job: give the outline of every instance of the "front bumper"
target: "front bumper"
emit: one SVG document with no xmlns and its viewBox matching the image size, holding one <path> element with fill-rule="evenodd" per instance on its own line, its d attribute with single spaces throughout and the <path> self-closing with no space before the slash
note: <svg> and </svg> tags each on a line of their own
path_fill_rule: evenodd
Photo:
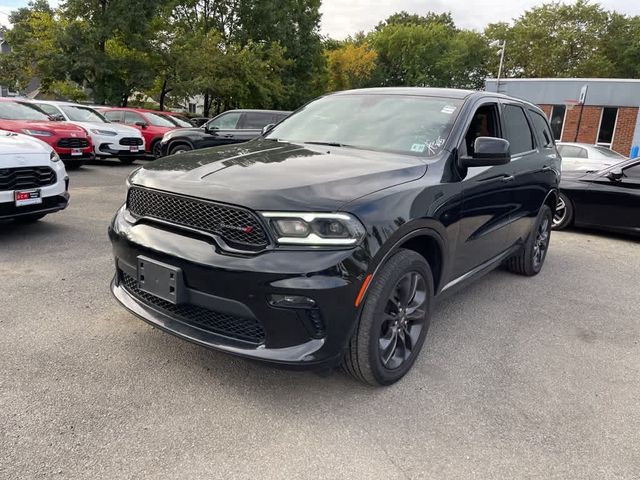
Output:
<svg viewBox="0 0 640 480">
<path fill-rule="evenodd" d="M 41 204 L 18 207 L 15 206 L 15 202 L 0 202 L 0 220 L 4 220 L 17 218 L 28 215 L 47 214 L 62 210 L 67 207 L 69 200 L 69 195 L 67 191 L 53 196 L 44 197 Z"/>
<path fill-rule="evenodd" d="M 350 250 L 270 250 L 257 255 L 230 255 L 219 250 L 212 239 L 145 223 L 130 224 L 120 209 L 109 228 L 109 234 L 115 256 L 116 272 L 111 287 L 115 298 L 130 311 L 152 325 L 179 337 L 206 347 L 249 358 L 292 367 L 324 368 L 338 365 L 356 323 L 358 312 L 354 302 L 368 266 L 362 259 L 366 257 L 360 247 Z M 137 268 L 139 255 L 180 269 L 185 293 L 177 306 L 140 290 L 137 281 Z M 315 308 L 273 307 L 269 301 L 271 295 L 296 295 L 313 299 L 317 303 Z"/>
</svg>

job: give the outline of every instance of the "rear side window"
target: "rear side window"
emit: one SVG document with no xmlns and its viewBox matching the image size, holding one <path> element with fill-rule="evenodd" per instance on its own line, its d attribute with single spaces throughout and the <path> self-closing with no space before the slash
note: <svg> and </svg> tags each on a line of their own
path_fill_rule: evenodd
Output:
<svg viewBox="0 0 640 480">
<path fill-rule="evenodd" d="M 242 129 L 261 129 L 265 126 L 271 123 L 275 123 L 273 114 L 269 113 L 245 113 L 240 123 L 239 128 Z"/>
<path fill-rule="evenodd" d="M 125 114 L 125 123 L 129 125 L 133 125 L 137 123 L 138 122 L 144 122 L 144 118 L 140 115 L 134 112 L 126 111 Z"/>
<path fill-rule="evenodd" d="M 106 111 L 108 112 L 104 112 L 104 116 L 110 121 L 115 122 L 122 122 L 122 112 L 120 111 Z"/>
<path fill-rule="evenodd" d="M 532 133 L 523 109 L 521 107 L 513 105 L 504 105 L 503 118 L 505 130 L 505 139 L 509 141 L 511 154 L 514 155 L 532 150 L 534 147 Z"/>
<path fill-rule="evenodd" d="M 530 110 L 532 120 L 534 127 L 537 132 L 539 137 L 542 141 L 543 147 L 548 148 L 553 147 L 554 143 L 553 140 L 552 133 L 545 117 L 537 112 L 532 110 Z"/>
</svg>

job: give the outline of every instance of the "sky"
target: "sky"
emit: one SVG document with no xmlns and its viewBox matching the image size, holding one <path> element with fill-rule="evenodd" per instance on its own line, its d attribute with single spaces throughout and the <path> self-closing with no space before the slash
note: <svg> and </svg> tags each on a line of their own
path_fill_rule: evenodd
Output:
<svg viewBox="0 0 640 480">
<path fill-rule="evenodd" d="M 429 11 L 440 12 L 451 12 L 456 23 L 460 27 L 481 30 L 489 23 L 500 21 L 510 21 L 518 17 L 527 9 L 547 2 L 539 0 L 323 0 L 321 10 L 323 15 L 321 29 L 323 34 L 336 39 L 342 39 L 359 31 L 369 31 L 378 23 L 393 13 L 403 10 L 413 13 L 423 14 Z M 630 15 L 640 15 L 640 0 L 600 0 L 600 4 L 607 9 Z M 13 9 L 26 5 L 29 0 L 0 0 L 0 24 L 7 24 L 7 14 Z M 50 0 L 50 5 L 58 4 L 60 0 Z M 575 3 L 570 0 L 563 3 Z"/>
</svg>

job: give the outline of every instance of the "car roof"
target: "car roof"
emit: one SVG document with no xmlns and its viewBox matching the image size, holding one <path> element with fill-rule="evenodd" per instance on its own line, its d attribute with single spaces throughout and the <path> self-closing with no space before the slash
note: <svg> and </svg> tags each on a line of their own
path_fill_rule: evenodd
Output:
<svg viewBox="0 0 640 480">
<path fill-rule="evenodd" d="M 330 95 L 368 94 L 375 95 L 397 95 L 416 96 L 435 97 L 456 98 L 463 99 L 468 97 L 473 94 L 479 92 L 472 90 L 445 88 L 417 87 L 378 87 L 372 88 L 355 89 L 336 92 Z"/>
<path fill-rule="evenodd" d="M 242 113 L 266 113 L 285 114 L 289 114 L 293 112 L 289 111 L 273 110 L 263 109 L 235 109 L 231 110 L 227 110 L 221 113 L 237 112 Z M 201 118 L 209 118 L 207 117 L 198 117 Z"/>
</svg>

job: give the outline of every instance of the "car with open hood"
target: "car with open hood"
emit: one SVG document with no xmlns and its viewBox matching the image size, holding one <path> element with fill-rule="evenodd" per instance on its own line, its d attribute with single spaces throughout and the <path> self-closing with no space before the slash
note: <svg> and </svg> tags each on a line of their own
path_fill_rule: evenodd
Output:
<svg viewBox="0 0 640 480">
<path fill-rule="evenodd" d="M 378 88 L 333 93 L 309 103 L 257 138 L 246 143 L 197 150 L 162 158 L 131 173 L 126 199 L 108 228 L 117 267 L 111 288 L 119 303 L 151 325 L 199 345 L 282 366 L 325 369 L 340 365 L 356 378 L 373 385 L 389 385 L 408 373 L 424 344 L 434 301 L 503 264 L 511 271 L 531 277 L 541 271 L 549 246 L 552 217 L 557 203 L 560 161 L 547 119 L 537 106 L 503 95 L 462 90 L 418 88 Z"/>
</svg>

